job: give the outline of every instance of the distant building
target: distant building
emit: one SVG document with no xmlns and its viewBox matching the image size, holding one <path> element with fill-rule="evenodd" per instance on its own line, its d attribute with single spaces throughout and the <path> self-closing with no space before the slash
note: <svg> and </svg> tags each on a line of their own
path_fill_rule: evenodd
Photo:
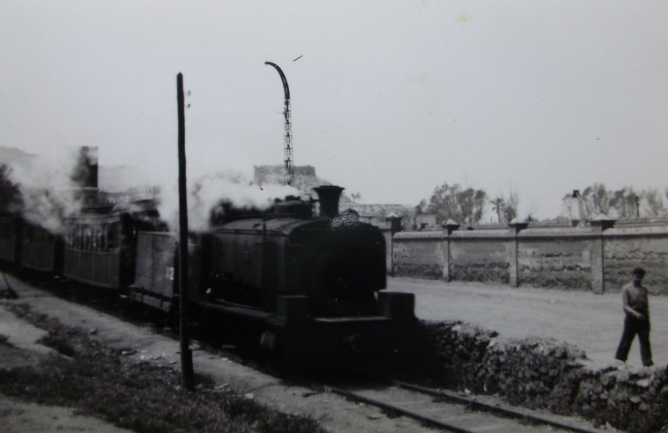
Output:
<svg viewBox="0 0 668 433">
<path fill-rule="evenodd" d="M 287 172 L 284 166 L 280 165 L 265 166 L 255 166 L 254 182 L 258 184 L 271 183 L 284 183 L 287 178 Z M 293 166 L 295 178 L 299 177 L 304 178 L 310 178 L 317 179 L 316 174 L 315 167 L 311 166 Z"/>
<path fill-rule="evenodd" d="M 401 218 L 404 229 L 409 229 L 413 224 L 415 216 L 415 208 L 411 206 L 395 204 L 370 204 L 348 203 L 341 203 L 340 210 L 350 209 L 355 210 L 360 216 L 359 220 L 379 227 L 389 227 L 388 218 L 397 216 Z"/>
<path fill-rule="evenodd" d="M 415 217 L 415 226 L 416 230 L 420 231 L 425 230 L 433 230 L 440 229 L 437 224 L 437 219 L 435 214 L 420 214 Z"/>
<path fill-rule="evenodd" d="M 312 199 L 316 200 L 318 197 L 313 188 L 324 185 L 330 185 L 332 183 L 317 177 L 315 168 L 312 166 L 294 166 L 294 181 L 292 184 L 293 187 L 299 190 L 299 196 L 304 200 Z M 284 166 L 278 165 L 273 166 L 255 166 L 254 183 L 259 185 L 268 184 L 287 184 L 287 173 Z M 342 197 L 342 202 L 346 200 Z"/>
<path fill-rule="evenodd" d="M 107 166 L 101 165 L 98 172 L 99 182 L 99 188 L 110 193 L 123 192 L 133 188 L 150 186 L 151 183 L 143 171 L 137 167 L 129 165 L 125 165 Z"/>
</svg>

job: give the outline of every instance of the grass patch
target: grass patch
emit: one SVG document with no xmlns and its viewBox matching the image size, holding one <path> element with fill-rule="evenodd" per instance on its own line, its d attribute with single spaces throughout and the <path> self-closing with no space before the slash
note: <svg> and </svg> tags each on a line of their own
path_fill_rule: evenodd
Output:
<svg viewBox="0 0 668 433">
<path fill-rule="evenodd" d="M 121 427 L 141 433 L 223 432 L 324 433 L 324 429 L 312 418 L 285 414 L 252 401 L 232 391 L 215 388 L 212 380 L 201 376 L 196 376 L 197 392 L 188 392 L 182 389 L 180 373 L 172 369 L 156 366 L 146 362 L 134 363 L 121 356 L 120 350 L 107 347 L 92 339 L 82 329 L 66 327 L 56 320 L 30 312 L 26 305 L 18 305 L 13 308 L 16 314 L 49 331 L 43 343 L 71 357 L 52 356 L 37 366 L 0 370 L 0 392 L 6 395 L 41 404 L 76 408 L 78 413 L 95 416 Z"/>
<path fill-rule="evenodd" d="M 69 357 L 73 357 L 75 355 L 75 351 L 65 338 L 60 337 L 56 337 L 49 335 L 38 340 L 37 343 L 51 348 L 55 350 L 61 354 Z"/>
</svg>

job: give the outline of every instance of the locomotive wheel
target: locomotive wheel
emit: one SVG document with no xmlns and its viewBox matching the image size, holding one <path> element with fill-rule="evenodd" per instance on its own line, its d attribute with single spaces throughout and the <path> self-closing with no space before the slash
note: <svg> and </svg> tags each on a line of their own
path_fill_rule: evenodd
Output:
<svg viewBox="0 0 668 433">
<path fill-rule="evenodd" d="M 265 331 L 261 334 L 259 342 L 262 356 L 265 362 L 278 370 L 283 371 L 286 366 L 282 342 L 282 338 L 280 330 L 271 329 Z"/>
</svg>

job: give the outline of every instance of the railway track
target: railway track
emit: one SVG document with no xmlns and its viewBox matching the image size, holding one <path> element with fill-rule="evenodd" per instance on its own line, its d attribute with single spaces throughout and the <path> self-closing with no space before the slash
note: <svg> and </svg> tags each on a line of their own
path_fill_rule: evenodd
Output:
<svg viewBox="0 0 668 433">
<path fill-rule="evenodd" d="M 600 429 L 587 425 L 587 421 L 582 421 L 569 417 L 563 417 L 511 406 L 487 399 L 488 401 L 481 401 L 479 397 L 463 396 L 451 391 L 432 389 L 395 381 L 390 385 L 360 388 L 353 385 L 344 387 L 327 387 L 327 391 L 346 397 L 355 401 L 380 408 L 387 416 L 406 416 L 431 427 L 457 433 L 511 432 L 515 433 L 534 432 L 553 432 L 558 431 L 584 433 L 611 433 L 614 429 Z"/>
</svg>

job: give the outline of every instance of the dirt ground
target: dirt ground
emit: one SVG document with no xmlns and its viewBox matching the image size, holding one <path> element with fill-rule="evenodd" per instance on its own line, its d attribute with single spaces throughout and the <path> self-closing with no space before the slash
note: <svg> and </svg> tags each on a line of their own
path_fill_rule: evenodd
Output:
<svg viewBox="0 0 668 433">
<path fill-rule="evenodd" d="M 587 292 L 555 290 L 524 287 L 514 289 L 507 286 L 411 279 L 405 278 L 388 278 L 388 290 L 416 293 L 416 313 L 419 318 L 429 320 L 460 320 L 480 325 L 485 328 L 499 332 L 502 337 L 521 338 L 529 336 L 549 337 L 574 344 L 584 351 L 591 360 L 603 364 L 613 363 L 616 350 L 622 333 L 624 317 L 620 293 L 597 295 Z M 666 366 L 668 362 L 668 296 L 650 296 L 651 338 L 655 366 Z M 627 363 L 634 367 L 642 367 L 637 338 L 632 347 Z"/>
<path fill-rule="evenodd" d="M 390 290 L 414 292 L 417 296 L 416 312 L 420 318 L 434 320 L 463 320 L 496 330 L 506 337 L 520 337 L 536 335 L 569 341 L 584 349 L 592 359 L 601 362 L 610 362 L 620 336 L 623 316 L 618 295 L 600 295 L 526 288 L 514 289 L 508 287 L 393 278 L 388 281 Z M 209 374 L 216 381 L 262 403 L 288 413 L 307 414 L 318 420 L 329 432 L 430 432 L 434 431 L 406 418 L 388 418 L 380 410 L 348 401 L 326 392 L 314 394 L 312 389 L 287 383 L 223 358 L 217 357 L 193 347 L 195 372 Z M 131 357 L 178 369 L 178 342 L 154 333 L 149 326 L 137 327 L 83 306 L 71 304 L 10 277 L 10 283 L 21 299 L 6 302 L 28 302 L 32 310 L 55 317 L 68 326 L 77 326 L 91 331 L 91 336 L 109 345 L 137 350 Z M 0 395 L 0 430 L 9 432 L 88 431 L 115 433 L 123 431 L 96 419 L 78 416 L 68 409 L 44 407 L 19 402 Z M 9 342 L 15 346 L 8 357 L 7 347 L 0 350 L 0 368 L 11 366 L 13 362 L 33 363 L 50 350 L 34 342 L 44 334 L 0 307 L 0 334 L 9 336 Z M 654 330 L 652 336 L 657 364 L 665 364 L 668 359 L 668 343 L 665 330 L 668 323 L 668 299 L 651 298 Z M 637 346 L 634 346 L 630 364 L 640 366 Z"/>
</svg>

